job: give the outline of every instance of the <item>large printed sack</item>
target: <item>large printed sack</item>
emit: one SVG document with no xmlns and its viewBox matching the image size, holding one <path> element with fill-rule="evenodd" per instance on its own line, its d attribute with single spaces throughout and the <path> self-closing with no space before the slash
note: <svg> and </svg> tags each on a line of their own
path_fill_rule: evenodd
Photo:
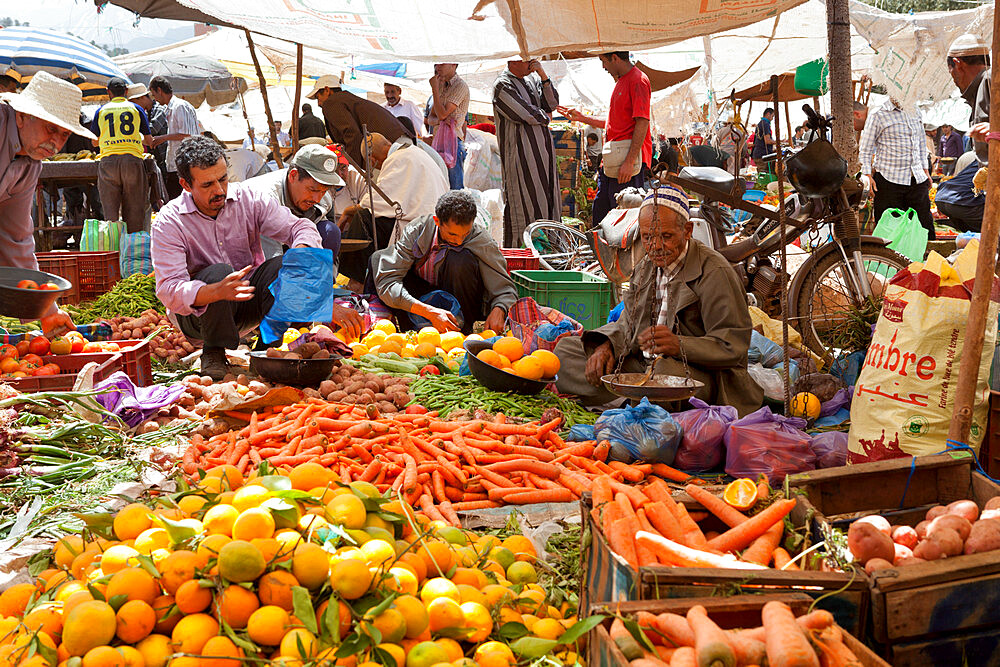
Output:
<svg viewBox="0 0 1000 667">
<path fill-rule="evenodd" d="M 80 238 L 79 245 L 80 250 L 85 252 L 106 251 L 120 252 L 122 239 L 126 233 L 125 223 L 121 221 L 107 221 L 92 219 L 86 219 L 84 223 Z"/>
<path fill-rule="evenodd" d="M 933 251 L 925 263 L 915 263 L 898 273 L 888 285 L 873 337 L 855 386 L 851 409 L 848 462 L 855 463 L 936 453 L 944 450 L 954 406 L 954 397 L 974 281 L 978 242 L 972 242 L 958 255 L 953 266 Z M 982 441 L 986 427 L 989 372 L 996 338 L 1000 293 L 1000 281 L 994 275 L 983 348 L 979 361 L 972 422 L 968 444 L 976 450 Z"/>
</svg>

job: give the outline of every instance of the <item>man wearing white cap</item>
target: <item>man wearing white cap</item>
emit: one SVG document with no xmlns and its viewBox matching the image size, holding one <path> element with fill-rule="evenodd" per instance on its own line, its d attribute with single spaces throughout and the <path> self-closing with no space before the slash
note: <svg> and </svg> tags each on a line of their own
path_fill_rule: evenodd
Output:
<svg viewBox="0 0 1000 667">
<path fill-rule="evenodd" d="M 287 168 L 260 175 L 245 181 L 246 187 L 272 197 L 296 216 L 314 221 L 322 239 L 322 247 L 331 250 L 336 263 L 341 244 L 341 232 L 336 223 L 326 218 L 333 206 L 333 187 L 345 185 L 337 172 L 338 156 L 323 145 L 305 145 L 289 160 Z M 261 241 L 266 258 L 281 255 L 281 245 L 271 239 L 264 237 Z"/>
<path fill-rule="evenodd" d="M 990 71 L 989 48 L 985 42 L 975 34 L 964 34 L 957 38 L 949 48 L 947 59 L 949 73 L 972 110 L 970 117 L 970 134 L 975 141 L 975 148 L 978 159 L 984 166 L 989 158 L 985 136 L 989 129 L 990 99 Z"/>
<path fill-rule="evenodd" d="M 37 270 L 38 266 L 34 253 L 34 227 L 31 215 L 31 207 L 41 169 L 41 161 L 59 152 L 72 133 L 92 140 L 96 138 L 90 131 L 80 125 L 82 91 L 77 86 L 59 79 L 44 71 L 39 71 L 20 94 L 8 93 L 0 95 L 0 217 L 0 265 Z M 47 330 L 72 326 L 70 318 L 59 310 L 61 317 L 48 319 L 43 325 Z"/>
<path fill-rule="evenodd" d="M 392 142 L 405 135 L 412 137 L 394 115 L 380 105 L 342 89 L 340 76 L 335 75 L 323 75 L 317 79 L 312 90 L 305 96 L 310 99 L 315 99 L 321 108 L 326 122 L 327 131 L 332 141 L 343 145 L 346 152 L 357 165 L 362 165 L 364 159 L 361 149 L 363 137 L 363 126 L 367 126 L 368 133 L 380 133 Z"/>
<path fill-rule="evenodd" d="M 963 231 L 980 232 L 985 208 L 985 194 L 973 189 L 973 180 L 980 167 L 987 164 L 988 150 L 985 136 L 989 129 L 990 97 L 990 74 L 989 47 L 977 35 L 965 34 L 957 38 L 949 48 L 947 59 L 949 74 L 971 108 L 969 136 L 974 140 L 974 150 L 959 157 L 954 166 L 954 177 L 939 184 L 935 198 L 936 207 L 941 214 L 948 216 L 948 225 Z"/>
<path fill-rule="evenodd" d="M 616 398 L 604 388 L 600 378 L 621 368 L 624 373 L 644 372 L 651 362 L 657 374 L 694 378 L 705 385 L 694 395 L 712 405 L 734 405 L 741 416 L 761 407 L 764 392 L 750 376 L 747 367 L 752 324 L 743 287 L 733 268 L 720 254 L 691 238 L 692 229 L 686 193 L 672 186 L 659 186 L 644 200 L 639 213 L 640 237 L 648 255 L 635 267 L 620 319 L 583 335 L 563 337 L 553 350 L 562 363 L 557 384 L 560 393 L 576 394 L 586 404 L 602 404 Z"/>
</svg>

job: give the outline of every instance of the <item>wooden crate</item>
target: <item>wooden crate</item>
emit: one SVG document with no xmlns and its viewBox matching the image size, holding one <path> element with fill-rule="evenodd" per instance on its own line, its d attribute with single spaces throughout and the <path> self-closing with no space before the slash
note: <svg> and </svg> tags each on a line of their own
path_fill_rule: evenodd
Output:
<svg viewBox="0 0 1000 667">
<path fill-rule="evenodd" d="M 591 606 L 589 613 L 633 614 L 639 611 L 646 611 L 654 614 L 673 613 L 684 615 L 693 605 L 703 605 L 713 620 L 724 629 L 756 627 L 761 625 L 761 610 L 768 601 L 777 600 L 787 603 L 797 616 L 807 612 L 813 599 L 804 593 L 786 593 L 695 598 L 670 600 L 637 601 L 618 603 L 602 603 Z M 629 663 L 609 636 L 610 618 L 590 632 L 588 648 L 588 667 L 627 667 Z M 889 667 L 888 663 L 881 659 L 852 634 L 844 630 L 843 635 L 845 644 L 856 654 L 862 667 Z"/>
<path fill-rule="evenodd" d="M 873 638 L 884 644 L 895 665 L 963 664 L 937 661 L 926 648 L 932 647 L 940 654 L 961 654 L 967 644 L 974 647 L 981 659 L 964 664 L 1000 664 L 1000 644 L 976 639 L 978 632 L 1000 633 L 1000 551 L 949 558 L 939 561 L 877 571 L 870 577 Z M 790 476 L 789 485 L 803 490 L 802 508 L 813 513 L 814 530 L 819 533 L 833 527 L 845 531 L 853 519 L 870 514 L 881 514 L 893 524 L 917 525 L 931 506 L 970 498 L 982 507 L 990 498 L 1000 495 L 1000 486 L 975 471 L 972 455 L 958 451 L 940 455 L 875 462 Z"/>
<path fill-rule="evenodd" d="M 599 526 L 594 523 L 590 511 L 589 496 L 585 496 L 581 503 L 583 513 L 582 520 L 588 534 L 580 553 L 584 575 L 581 585 L 580 597 L 582 609 L 598 601 L 611 602 L 638 600 L 659 600 L 711 596 L 721 589 L 729 592 L 758 593 L 767 591 L 780 592 L 799 592 L 821 599 L 817 607 L 830 611 L 840 625 L 859 635 L 868 626 L 869 584 L 865 575 L 839 572 L 760 570 L 736 570 L 658 566 L 643 567 L 637 572 L 612 550 Z M 686 494 L 677 494 L 674 499 L 695 510 L 703 508 Z M 799 517 L 797 526 L 806 526 L 805 511 L 792 514 Z"/>
</svg>

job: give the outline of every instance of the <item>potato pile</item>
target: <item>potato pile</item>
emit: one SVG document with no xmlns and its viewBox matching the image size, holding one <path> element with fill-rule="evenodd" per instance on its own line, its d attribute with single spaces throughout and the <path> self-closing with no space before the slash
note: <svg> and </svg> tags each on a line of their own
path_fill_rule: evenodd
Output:
<svg viewBox="0 0 1000 667">
<path fill-rule="evenodd" d="M 304 392 L 306 396 L 325 399 L 331 402 L 365 405 L 376 404 L 382 413 L 394 413 L 403 410 L 413 397 L 409 390 L 411 379 L 407 378 L 364 372 L 347 363 L 343 363 L 335 367 L 329 379 L 322 382 L 317 390 L 307 388 Z"/>
<path fill-rule="evenodd" d="M 111 340 L 141 340 L 158 328 L 164 329 L 150 341 L 150 349 L 153 355 L 162 361 L 171 364 L 178 364 L 182 358 L 195 351 L 195 347 L 189 342 L 185 336 L 174 328 L 166 317 L 154 310 L 150 309 L 143 312 L 139 318 L 123 317 L 117 317 L 107 321 L 112 329 Z"/>
<path fill-rule="evenodd" d="M 267 349 L 265 356 L 269 358 L 278 358 L 295 360 L 310 359 L 331 359 L 331 352 L 316 342 L 306 342 L 299 346 L 293 350 L 283 351 L 273 347 Z"/>
<path fill-rule="evenodd" d="M 848 533 L 848 546 L 855 559 L 862 564 L 868 573 L 896 566 L 904 566 L 966 554 L 980 553 L 1000 549 L 1000 496 L 988 500 L 981 513 L 976 501 L 958 500 L 946 506 L 938 505 L 928 510 L 923 521 L 913 527 L 905 525 L 892 526 L 884 517 L 874 515 L 861 518 L 851 524 Z"/>
</svg>

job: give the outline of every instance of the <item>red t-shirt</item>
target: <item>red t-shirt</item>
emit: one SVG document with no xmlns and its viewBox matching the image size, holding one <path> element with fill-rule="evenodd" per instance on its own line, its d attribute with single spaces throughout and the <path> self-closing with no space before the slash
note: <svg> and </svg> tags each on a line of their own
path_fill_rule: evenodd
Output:
<svg viewBox="0 0 1000 667">
<path fill-rule="evenodd" d="M 617 81 L 613 91 L 606 123 L 605 141 L 617 141 L 631 139 L 635 124 L 635 118 L 651 119 L 650 109 L 651 87 L 648 77 L 637 67 L 633 66 L 628 72 Z M 642 149 L 642 163 L 647 166 L 651 165 L 652 153 L 651 131 L 647 130 Z"/>
</svg>

